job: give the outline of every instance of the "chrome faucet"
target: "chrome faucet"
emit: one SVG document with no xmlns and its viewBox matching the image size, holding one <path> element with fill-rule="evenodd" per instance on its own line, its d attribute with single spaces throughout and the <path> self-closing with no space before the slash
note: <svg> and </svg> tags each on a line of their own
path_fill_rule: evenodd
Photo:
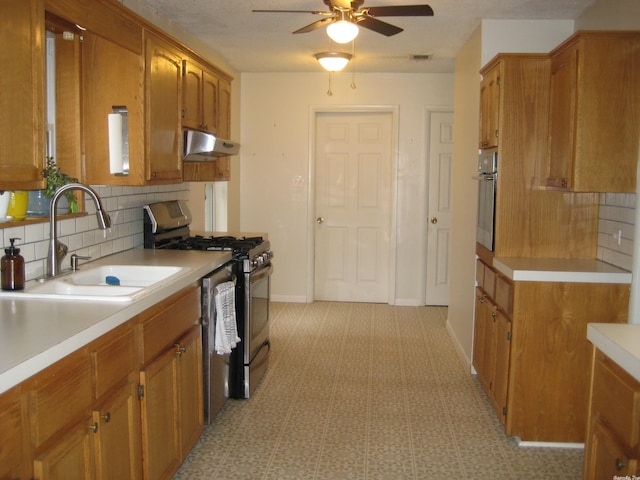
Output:
<svg viewBox="0 0 640 480">
<path fill-rule="evenodd" d="M 58 188 L 51 199 L 50 204 L 50 236 L 47 263 L 47 277 L 54 277 L 60 273 L 62 261 L 68 250 L 67 246 L 58 241 L 57 236 L 57 214 L 56 212 L 58 200 L 64 193 L 70 190 L 79 190 L 84 192 L 90 196 L 93 200 L 96 208 L 96 214 L 99 228 L 105 230 L 111 227 L 111 220 L 109 215 L 103 207 L 100 199 L 96 192 L 90 187 L 86 185 L 78 183 L 70 183 Z"/>
</svg>

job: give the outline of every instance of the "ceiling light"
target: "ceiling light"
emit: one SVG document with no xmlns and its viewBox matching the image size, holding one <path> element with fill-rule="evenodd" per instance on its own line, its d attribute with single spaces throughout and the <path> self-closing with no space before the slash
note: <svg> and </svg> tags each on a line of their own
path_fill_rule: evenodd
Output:
<svg viewBox="0 0 640 480">
<path fill-rule="evenodd" d="M 350 42 L 356 38 L 359 32 L 358 26 L 354 23 L 344 20 L 340 20 L 330 24 L 327 28 L 327 33 L 330 38 L 337 43 L 343 44 Z"/>
<path fill-rule="evenodd" d="M 352 55 L 346 53 L 338 52 L 324 52 L 315 54 L 315 57 L 319 62 L 324 69 L 328 71 L 333 72 L 341 71 L 348 64 L 352 57 Z"/>
</svg>

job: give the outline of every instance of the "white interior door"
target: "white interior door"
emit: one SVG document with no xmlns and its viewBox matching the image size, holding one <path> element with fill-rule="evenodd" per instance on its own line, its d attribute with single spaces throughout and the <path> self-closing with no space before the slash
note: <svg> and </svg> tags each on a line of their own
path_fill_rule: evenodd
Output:
<svg viewBox="0 0 640 480">
<path fill-rule="evenodd" d="M 314 297 L 318 300 L 388 303 L 390 226 L 391 214 L 392 114 L 383 112 L 333 112 L 316 114 L 315 184 L 316 231 L 315 236 L 315 272 Z"/>
<path fill-rule="evenodd" d="M 453 112 L 430 112 L 429 188 L 428 210 L 426 305 L 448 305 L 449 299 L 449 255 L 451 220 L 451 183 L 453 152 Z"/>
</svg>

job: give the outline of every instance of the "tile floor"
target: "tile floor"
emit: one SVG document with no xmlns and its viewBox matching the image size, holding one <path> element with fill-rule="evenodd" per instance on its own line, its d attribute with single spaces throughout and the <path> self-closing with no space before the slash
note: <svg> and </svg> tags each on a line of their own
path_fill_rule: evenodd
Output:
<svg viewBox="0 0 640 480">
<path fill-rule="evenodd" d="M 377 304 L 316 302 L 312 304 L 272 303 L 271 330 L 273 353 L 268 372 L 250 400 L 229 400 L 212 425 L 205 428 L 204 434 L 174 479 L 318 480 L 491 479 L 581 479 L 583 453 L 581 449 L 522 448 L 506 436 L 476 378 L 469 374 L 457 355 L 445 326 L 447 309 L 443 307 L 399 307 Z"/>
</svg>

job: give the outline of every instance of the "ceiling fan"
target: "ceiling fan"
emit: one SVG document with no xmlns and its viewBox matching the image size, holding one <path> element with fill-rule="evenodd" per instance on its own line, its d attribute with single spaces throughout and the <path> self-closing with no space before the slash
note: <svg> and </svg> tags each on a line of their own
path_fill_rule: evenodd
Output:
<svg viewBox="0 0 640 480">
<path fill-rule="evenodd" d="M 309 13 L 325 17 L 293 32 L 294 34 L 310 32 L 324 26 L 339 22 L 346 22 L 369 29 L 386 36 L 393 36 L 403 31 L 403 29 L 377 19 L 377 17 L 423 16 L 433 16 L 434 12 L 429 5 L 409 5 L 366 7 L 361 7 L 365 0 L 322 0 L 329 7 L 329 11 L 309 10 L 253 10 L 253 12 L 286 13 Z"/>
</svg>

